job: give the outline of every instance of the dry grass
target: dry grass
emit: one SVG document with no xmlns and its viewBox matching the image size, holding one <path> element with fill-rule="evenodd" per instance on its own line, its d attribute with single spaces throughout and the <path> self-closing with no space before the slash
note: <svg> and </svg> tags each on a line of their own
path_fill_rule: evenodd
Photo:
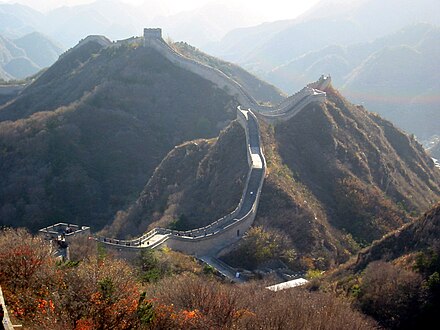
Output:
<svg viewBox="0 0 440 330">
<path fill-rule="evenodd" d="M 203 318 L 206 328 L 215 329 L 372 329 L 376 328 L 376 324 L 351 308 L 349 304 L 330 295 L 297 289 L 292 289 L 274 293 L 255 283 L 241 286 L 236 286 L 205 280 L 192 276 L 183 276 L 176 278 L 171 278 L 164 281 L 150 291 L 150 296 L 154 296 L 157 305 L 172 305 L 176 311 L 198 311 L 199 318 Z"/>
</svg>

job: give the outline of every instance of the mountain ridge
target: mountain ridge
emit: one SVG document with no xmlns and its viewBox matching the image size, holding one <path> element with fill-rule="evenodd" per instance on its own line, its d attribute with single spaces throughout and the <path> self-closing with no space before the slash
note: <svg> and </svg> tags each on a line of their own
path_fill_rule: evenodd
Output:
<svg viewBox="0 0 440 330">
<path fill-rule="evenodd" d="M 202 138 L 212 138 L 233 119 L 238 102 L 231 92 L 172 62 L 162 53 L 135 40 L 107 47 L 91 39 L 68 52 L 12 102 L 0 110 L 2 133 L 2 181 L 7 183 L 2 190 L 2 219 L 41 226 L 52 219 L 62 216 L 69 222 L 81 222 L 99 229 L 108 224 L 118 210 L 129 210 L 143 186 L 147 207 L 136 214 L 132 224 L 126 224 L 122 213 L 114 228 L 116 234 L 139 235 L 156 221 L 169 226 L 201 226 L 212 218 L 204 216 L 205 204 L 192 208 L 194 202 L 221 204 L 219 211 L 226 212 L 235 205 L 232 200 L 220 202 L 209 182 L 222 183 L 232 191 L 238 187 L 240 170 L 236 168 L 233 175 L 224 174 L 220 159 L 228 159 L 228 153 L 239 154 L 239 134 L 232 124 L 221 136 L 217 144 L 207 141 L 184 142 Z M 434 164 L 414 138 L 409 137 L 388 122 L 358 106 L 349 103 L 324 79 L 327 98 L 325 102 L 312 102 L 291 119 L 273 124 L 261 124 L 268 171 L 255 224 L 267 230 L 283 230 L 297 256 L 291 261 L 298 270 L 313 267 L 326 269 L 345 260 L 362 246 L 412 220 L 414 214 L 421 212 L 440 195 L 440 175 Z M 182 162 L 188 164 L 187 175 L 178 177 L 175 169 Z M 160 187 L 162 181 L 172 183 L 165 187 Z M 93 220 L 84 220 L 88 214 L 93 214 Z M 26 183 L 17 186 L 17 178 Z M 149 185 L 144 184 L 147 178 L 152 178 Z M 202 173 L 209 173 L 205 182 Z M 168 52 L 174 51 L 164 44 Z"/>
<path fill-rule="evenodd" d="M 6 81 L 15 79 L 18 80 L 31 76 L 54 63 L 62 52 L 60 47 L 46 36 L 36 32 L 32 32 L 16 39 L 9 39 L 1 35 L 0 36 L 0 65 L 1 69 L 0 74 L 0 78 Z M 6 72 L 3 75 L 1 71 Z"/>
</svg>

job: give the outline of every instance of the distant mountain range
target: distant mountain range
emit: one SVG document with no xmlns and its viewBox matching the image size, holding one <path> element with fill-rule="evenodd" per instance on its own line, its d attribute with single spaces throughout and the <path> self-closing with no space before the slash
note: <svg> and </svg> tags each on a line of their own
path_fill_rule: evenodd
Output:
<svg viewBox="0 0 440 330">
<path fill-rule="evenodd" d="M 0 80 L 22 79 L 36 73 L 42 69 L 52 65 L 58 58 L 62 51 L 61 47 L 47 37 L 37 32 L 32 32 L 24 36 L 16 39 L 10 39 L 0 35 Z"/>
<path fill-rule="evenodd" d="M 334 45 L 302 55 L 266 74 L 267 80 L 288 91 L 296 89 L 323 72 L 330 72 L 335 85 L 340 86 L 342 91 L 353 100 L 365 105 L 370 109 L 381 114 L 409 132 L 415 133 L 420 139 L 426 139 L 435 134 L 439 134 L 440 111 L 436 111 L 440 104 L 439 92 L 440 88 L 440 71 L 434 69 L 440 67 L 440 28 L 424 23 L 420 23 L 405 28 L 387 36 L 376 39 L 371 42 L 361 43 L 345 46 Z"/>
<path fill-rule="evenodd" d="M 99 0 L 89 4 L 70 7 L 61 7 L 46 13 L 41 13 L 23 5 L 0 5 L 0 34 L 9 40 L 21 37 L 30 31 L 41 31 L 68 48 L 90 34 L 105 35 L 114 40 L 140 34 L 144 26 L 159 26 L 164 28 L 164 35 L 169 35 L 174 39 L 182 39 L 225 60 L 238 64 L 288 93 L 298 90 L 321 74 L 328 73 L 332 75 L 334 85 L 352 100 L 359 103 L 391 120 L 401 128 L 423 140 L 440 133 L 437 123 L 440 119 L 439 83 L 440 79 L 439 63 L 440 17 L 435 13 L 440 12 L 440 2 L 436 0 L 422 0 L 416 3 L 410 0 L 359 0 L 355 1 L 339 0 L 323 0 L 297 19 L 272 22 L 245 28 L 255 22 L 250 8 L 243 9 L 211 4 L 199 9 L 169 16 L 163 6 L 154 1 L 147 2 L 141 7 L 130 6 L 118 0 L 105 1 Z M 23 56 L 23 52 L 17 56 L 5 55 L 7 62 L 3 61 L 0 70 L 0 78 L 7 79 L 26 76 L 47 65 L 42 65 L 30 55 Z M 45 57 L 50 59 L 49 64 L 54 62 L 54 51 L 48 50 L 49 56 L 39 56 L 39 60 Z M 24 47 L 23 42 L 18 47 Z"/>
<path fill-rule="evenodd" d="M 415 3 L 411 0 L 390 0 L 386 1 L 374 0 L 359 0 L 355 1 L 341 0 L 323 0 L 299 17 L 291 20 L 271 22 L 251 27 L 232 30 L 216 45 L 212 45 L 207 51 L 212 54 L 245 66 L 256 71 L 266 72 L 272 69 L 308 52 L 318 50 L 332 44 L 345 45 L 370 41 L 394 32 L 408 25 L 423 22 L 440 25 L 440 18 L 437 14 L 440 10 L 440 3 L 436 0 L 422 0 Z M 259 42 L 254 42 L 256 36 L 260 36 Z"/>
<path fill-rule="evenodd" d="M 407 131 L 416 134 L 419 139 L 426 139 L 435 134 L 440 135 L 440 111 L 439 85 L 440 33 L 440 2 L 436 0 L 423 0 L 416 3 L 410 0 L 391 0 L 385 1 L 371 0 L 348 1 L 344 0 L 329 0 L 321 2 L 297 19 L 263 24 L 258 26 L 233 30 L 218 43 L 210 46 L 207 51 L 215 55 L 240 65 L 289 93 L 296 90 L 315 77 L 323 73 L 331 74 L 335 86 L 341 89 L 351 100 L 365 105 L 372 111 L 377 112 Z"/>
<path fill-rule="evenodd" d="M 246 26 L 250 26 L 257 23 L 256 16 L 251 14 L 252 9 L 235 6 L 216 4 L 208 4 L 196 10 L 188 11 L 173 15 L 169 15 L 159 1 L 149 1 L 140 6 L 130 5 L 118 0 L 98 0 L 92 3 L 68 7 L 64 6 L 57 8 L 46 13 L 39 12 L 27 6 L 16 4 L 0 4 L 0 33 L 11 38 L 16 38 L 32 31 L 38 31 L 44 33 L 63 45 L 65 49 L 72 47 L 80 40 L 89 35 L 95 34 L 104 35 L 114 40 L 123 39 L 134 35 L 138 35 L 142 28 L 149 26 L 158 26 L 163 28 L 165 33 L 177 40 L 184 40 L 199 47 L 220 39 L 231 29 Z"/>
</svg>

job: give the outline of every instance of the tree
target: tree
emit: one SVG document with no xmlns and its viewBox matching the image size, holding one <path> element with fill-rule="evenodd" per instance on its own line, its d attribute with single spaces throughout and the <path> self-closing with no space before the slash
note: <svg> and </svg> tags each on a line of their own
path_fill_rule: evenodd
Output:
<svg viewBox="0 0 440 330">
<path fill-rule="evenodd" d="M 372 316 L 383 325 L 390 328 L 401 328 L 405 326 L 410 326 L 409 321 L 416 318 L 414 316 L 419 313 L 421 302 L 422 277 L 418 274 L 405 270 L 386 262 L 381 261 L 377 261 L 371 263 L 366 269 L 361 282 L 358 299 L 361 309 L 367 314 Z"/>
</svg>

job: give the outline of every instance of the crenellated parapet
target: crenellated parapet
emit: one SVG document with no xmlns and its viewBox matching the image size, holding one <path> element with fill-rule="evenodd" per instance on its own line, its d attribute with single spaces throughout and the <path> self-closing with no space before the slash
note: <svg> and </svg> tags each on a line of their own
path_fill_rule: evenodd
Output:
<svg viewBox="0 0 440 330">
<path fill-rule="evenodd" d="M 237 120 L 244 129 L 246 138 L 246 150 L 249 169 L 246 181 L 240 201 L 235 210 L 230 213 L 206 226 L 186 231 L 179 231 L 163 228 L 156 228 L 137 238 L 130 240 L 119 240 L 111 238 L 95 237 L 96 240 L 101 242 L 120 251 L 137 251 L 143 248 L 155 248 L 167 246 L 173 249 L 198 256 L 216 255 L 240 239 L 253 223 L 255 218 L 266 171 L 266 163 L 261 142 L 259 123 L 254 111 L 258 113 L 260 118 L 272 124 L 291 119 L 309 104 L 325 102 L 326 98 L 325 90 L 331 82 L 330 76 L 322 76 L 317 80 L 275 106 L 262 106 L 237 82 L 219 70 L 186 57 L 176 51 L 163 40 L 161 29 L 144 29 L 143 47 L 150 47 L 156 50 L 171 62 L 180 67 L 196 74 L 209 81 L 225 91 L 236 99 L 239 104 L 237 108 Z"/>
<path fill-rule="evenodd" d="M 99 44 L 104 47 L 108 47 L 112 45 L 112 43 L 109 39 L 104 36 L 100 35 L 90 35 L 80 41 L 76 47 L 81 47 L 81 46 L 90 42 L 95 42 Z"/>
<path fill-rule="evenodd" d="M 320 103 L 324 102 L 326 98 L 326 94 L 323 90 L 328 86 L 331 80 L 329 76 L 323 76 L 316 82 L 310 84 L 295 94 L 289 97 L 277 105 L 273 106 L 265 106 L 261 105 L 237 82 L 229 77 L 221 71 L 180 54 L 166 43 L 155 29 L 144 29 L 144 46 L 153 48 L 160 53 L 170 61 L 182 68 L 192 72 L 211 82 L 220 88 L 224 89 L 227 93 L 236 98 L 237 102 L 244 108 L 249 108 L 260 114 L 262 119 L 273 124 L 290 119 L 311 103 Z"/>
<path fill-rule="evenodd" d="M 321 77 L 315 82 L 313 82 L 307 85 L 308 87 L 319 90 L 324 91 L 328 88 L 331 83 L 331 76 L 329 75 L 321 75 Z"/>
<path fill-rule="evenodd" d="M 199 256 L 210 255 L 214 255 L 223 249 L 229 246 L 241 238 L 246 231 L 250 228 L 255 218 L 266 170 L 266 163 L 261 145 L 259 125 L 256 116 L 249 110 L 244 110 L 239 107 L 237 109 L 237 120 L 245 131 L 246 141 L 246 146 L 249 169 L 244 189 L 239 203 L 235 210 L 230 213 L 206 226 L 186 231 L 180 231 L 163 228 L 156 228 L 138 238 L 131 240 L 119 240 L 110 238 L 96 237 L 95 239 L 109 246 L 118 249 L 130 250 L 135 251 L 140 248 L 155 248 L 166 246 L 179 251 Z"/>
<path fill-rule="evenodd" d="M 163 40 L 162 37 L 162 29 L 160 28 L 145 28 L 144 31 L 144 46 L 145 46 L 149 47 L 153 40 Z"/>
</svg>

